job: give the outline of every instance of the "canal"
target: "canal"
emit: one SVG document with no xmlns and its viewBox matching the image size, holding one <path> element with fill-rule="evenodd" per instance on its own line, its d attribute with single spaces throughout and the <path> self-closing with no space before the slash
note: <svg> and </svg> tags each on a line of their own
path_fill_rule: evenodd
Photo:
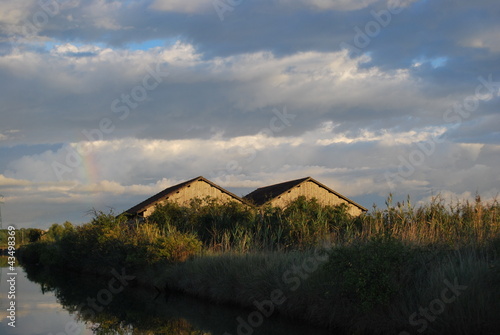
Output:
<svg viewBox="0 0 500 335">
<path fill-rule="evenodd" d="M 315 328 L 278 316 L 262 317 L 262 313 L 230 306 L 220 306 L 185 295 L 160 293 L 153 289 L 148 289 L 126 284 L 126 278 L 120 277 L 119 270 L 113 279 L 67 272 L 41 271 L 35 268 L 15 267 L 15 299 L 8 299 L 10 285 L 6 257 L 1 256 L 0 309 L 0 334 L 15 334 L 24 335 L 33 334 L 56 335 L 97 334 L 167 334 L 204 335 L 232 335 L 236 334 L 253 335 L 295 335 L 312 334 L 325 335 L 329 333 L 325 330 Z M 8 311 L 10 301 L 15 301 L 15 327 L 9 326 Z"/>
</svg>

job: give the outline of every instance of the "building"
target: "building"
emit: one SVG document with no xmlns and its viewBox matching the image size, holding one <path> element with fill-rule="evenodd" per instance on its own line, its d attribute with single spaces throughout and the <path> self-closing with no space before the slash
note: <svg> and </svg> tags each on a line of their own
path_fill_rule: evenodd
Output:
<svg viewBox="0 0 500 335">
<path fill-rule="evenodd" d="M 367 211 L 367 209 L 337 192 L 331 189 L 310 177 L 299 179 L 268 186 L 262 187 L 245 196 L 243 199 L 257 206 L 271 205 L 277 207 L 285 207 L 287 204 L 301 196 L 304 196 L 309 199 L 316 198 L 318 202 L 324 205 L 333 205 L 346 204 L 348 207 L 348 213 L 355 216 Z"/>
<path fill-rule="evenodd" d="M 201 176 L 170 187 L 151 197 L 126 211 L 125 212 L 126 215 L 136 217 L 145 218 L 149 216 L 154 212 L 156 205 L 160 205 L 170 201 L 183 205 L 189 205 L 190 201 L 196 198 L 203 199 L 209 197 L 220 201 L 224 203 L 234 201 L 241 203 L 246 203 L 243 199 L 230 192 Z"/>
</svg>

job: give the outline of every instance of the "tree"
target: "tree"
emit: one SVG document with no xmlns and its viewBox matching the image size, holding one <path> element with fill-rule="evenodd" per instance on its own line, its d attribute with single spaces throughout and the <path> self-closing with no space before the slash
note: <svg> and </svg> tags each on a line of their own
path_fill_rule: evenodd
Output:
<svg viewBox="0 0 500 335">
<path fill-rule="evenodd" d="M 33 229 L 29 229 L 28 234 L 28 239 L 30 243 L 36 242 L 40 240 L 40 239 L 44 233 L 44 231 L 40 229 L 34 228 Z"/>
</svg>

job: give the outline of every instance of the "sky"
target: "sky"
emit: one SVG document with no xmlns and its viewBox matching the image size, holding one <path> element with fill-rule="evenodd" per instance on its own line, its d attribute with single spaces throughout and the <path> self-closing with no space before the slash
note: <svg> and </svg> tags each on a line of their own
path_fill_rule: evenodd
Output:
<svg viewBox="0 0 500 335">
<path fill-rule="evenodd" d="M 382 209 L 390 192 L 398 202 L 410 197 L 414 204 L 423 204 L 438 196 L 453 202 L 471 200 L 479 193 L 485 201 L 494 201 L 500 188 L 500 1 L 488 0 L 122 0 L 3 0 L 0 4 L 0 174 L 1 209 L 4 226 L 48 228 L 52 224 L 68 220 L 76 224 L 90 221 L 90 209 L 119 213 L 167 187 L 201 175 L 241 196 L 263 186 L 309 176 L 370 209 L 374 204 Z"/>
</svg>

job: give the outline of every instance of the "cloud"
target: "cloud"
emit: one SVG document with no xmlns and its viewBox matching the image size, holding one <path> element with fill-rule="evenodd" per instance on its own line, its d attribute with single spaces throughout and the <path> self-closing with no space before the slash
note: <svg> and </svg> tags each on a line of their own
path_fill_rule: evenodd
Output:
<svg viewBox="0 0 500 335">
<path fill-rule="evenodd" d="M 360 9 L 365 8 L 374 3 L 381 2 L 378 0 L 335 0 L 331 1 L 325 0 L 302 0 L 298 1 L 286 0 L 277 0 L 279 5 L 298 9 L 301 8 L 309 8 L 317 10 L 330 10 L 347 11 L 356 10 Z"/>
<path fill-rule="evenodd" d="M 492 27 L 490 31 L 475 32 L 472 36 L 468 36 L 459 42 L 460 44 L 466 47 L 469 47 L 481 49 L 485 49 L 495 54 L 500 53 L 500 38 L 496 32 L 500 29 L 500 27 Z"/>
<path fill-rule="evenodd" d="M 6 0 L 2 2 L 2 11 L 0 11 L 0 24 L 4 25 L 11 24 L 16 24 L 22 20 L 25 16 L 26 11 L 31 7 L 30 3 L 26 1 Z"/>
<path fill-rule="evenodd" d="M 122 1 L 82 0 L 35 2 L 8 0 L 0 4 L 0 119 L 0 192 L 6 196 L 5 216 L 22 225 L 44 225 L 55 220 L 86 220 L 85 211 L 95 206 L 108 206 L 122 210 L 169 185 L 201 175 L 243 194 L 259 186 L 311 175 L 340 192 L 362 201 L 380 201 L 389 193 L 386 174 L 412 168 L 394 183 L 394 193 L 405 197 L 408 192 L 422 200 L 440 191 L 461 195 L 473 194 L 475 190 L 493 194 L 500 184 L 495 169 L 499 163 L 498 94 L 493 87 L 491 99 L 481 99 L 469 113 L 456 114 L 468 99 L 474 97 L 481 78 L 499 82 L 497 1 L 471 1 L 319 0 L 233 1 L 222 22 L 212 1 Z M 362 32 L 370 39 L 356 54 L 342 50 L 342 43 L 354 44 Z M 392 13 L 386 24 L 379 20 L 390 4 L 402 7 L 400 13 Z M 368 34 L 365 27 L 377 25 L 381 28 Z M 404 163 L 421 157 L 411 168 Z"/>
<path fill-rule="evenodd" d="M 8 187 L 17 186 L 24 186 L 29 184 L 30 182 L 26 180 L 17 180 L 12 178 L 8 178 L 3 175 L 0 174 L 0 186 L 3 187 L 10 186 Z"/>
<path fill-rule="evenodd" d="M 193 0 L 189 1 L 175 0 L 154 0 L 150 7 L 155 10 L 176 12 L 181 13 L 195 13 L 206 12 L 209 10 L 213 10 L 213 0 Z"/>
<path fill-rule="evenodd" d="M 369 7 L 370 5 L 383 2 L 387 7 L 389 4 L 400 7 L 405 7 L 416 0 L 396 1 L 392 0 L 385 1 L 375 0 L 288 0 L 277 0 L 273 1 L 255 1 L 259 6 L 263 6 L 265 2 L 283 10 L 291 9 L 298 10 L 310 9 L 315 10 L 326 10 L 347 11 L 358 10 Z M 216 4 L 225 11 L 233 11 L 240 6 L 246 5 L 245 0 L 232 1 L 202 0 L 193 0 L 188 2 L 180 0 L 154 0 L 150 7 L 155 10 L 173 12 L 194 14 L 214 12 L 214 7 Z"/>
<path fill-rule="evenodd" d="M 13 207 L 26 203 L 64 204 L 82 213 L 95 206 L 106 206 L 122 211 L 167 187 L 197 176 L 202 175 L 242 196 L 260 186 L 308 176 L 312 176 L 348 197 L 361 197 L 371 194 L 383 199 L 392 191 L 396 197 L 405 197 L 408 193 L 418 200 L 440 192 L 462 194 L 466 189 L 470 192 L 478 191 L 488 196 L 497 192 L 500 181 L 496 171 L 500 149 L 500 145 L 454 143 L 445 141 L 434 148 L 433 152 L 424 156 L 424 163 L 413 164 L 413 172 L 402 177 L 391 187 L 385 175 L 401 168 L 402 160 L 409 161 L 412 152 L 422 150 L 418 143 L 423 143 L 429 148 L 428 142 L 443 131 L 439 129 L 425 129 L 411 133 L 388 129 L 377 135 L 365 129 L 357 133 L 340 134 L 332 124 L 324 124 L 318 129 L 306 132 L 298 136 L 270 136 L 264 133 L 229 138 L 218 135 L 208 139 L 156 140 L 129 138 L 109 141 L 73 143 L 56 151 L 48 151 L 42 155 L 27 156 L 11 162 L 5 175 L 0 175 L 0 184 L 6 196 L 6 201 Z M 65 165 L 68 152 L 82 152 L 80 163 L 70 169 L 62 181 L 58 181 L 52 169 L 55 160 Z M 392 134 L 392 140 L 385 134 Z"/>
<path fill-rule="evenodd" d="M 271 109 L 285 106 L 298 118 L 292 130 L 298 133 L 310 129 L 327 120 L 370 122 L 383 118 L 399 118 L 441 104 L 441 100 L 424 99 L 420 91 L 421 84 L 406 70 L 384 71 L 376 67 L 365 67 L 370 59 L 366 56 L 352 59 L 344 52 L 309 52 L 280 57 L 268 52 L 263 52 L 207 59 L 190 44 L 178 42 L 169 47 L 135 51 L 117 50 L 90 45 L 61 44 L 53 46 L 47 53 L 27 52 L 0 56 L 0 71 L 4 71 L 3 82 L 10 83 L 0 95 L 4 97 L 5 109 L 17 112 L 4 118 L 4 125 L 21 130 L 13 143 L 46 141 L 50 143 L 59 143 L 75 136 L 82 138 L 82 131 L 97 127 L 103 118 L 111 118 L 115 131 L 112 137 L 133 133 L 138 137 L 173 138 L 184 136 L 210 136 L 215 132 L 222 131 L 233 137 L 242 130 L 245 123 L 247 135 L 268 126 Z M 141 88 L 146 77 L 148 85 L 154 84 L 149 72 L 160 65 L 168 72 L 151 91 Z M 132 99 L 136 88 L 142 89 L 145 96 L 126 103 L 125 98 Z M 31 99 L 23 99 L 23 92 L 15 88 L 21 86 L 30 91 Z M 123 120 L 123 114 L 117 113 L 113 106 L 126 110 L 127 119 Z M 39 125 L 44 125 L 43 133 L 39 132 Z"/>
</svg>

